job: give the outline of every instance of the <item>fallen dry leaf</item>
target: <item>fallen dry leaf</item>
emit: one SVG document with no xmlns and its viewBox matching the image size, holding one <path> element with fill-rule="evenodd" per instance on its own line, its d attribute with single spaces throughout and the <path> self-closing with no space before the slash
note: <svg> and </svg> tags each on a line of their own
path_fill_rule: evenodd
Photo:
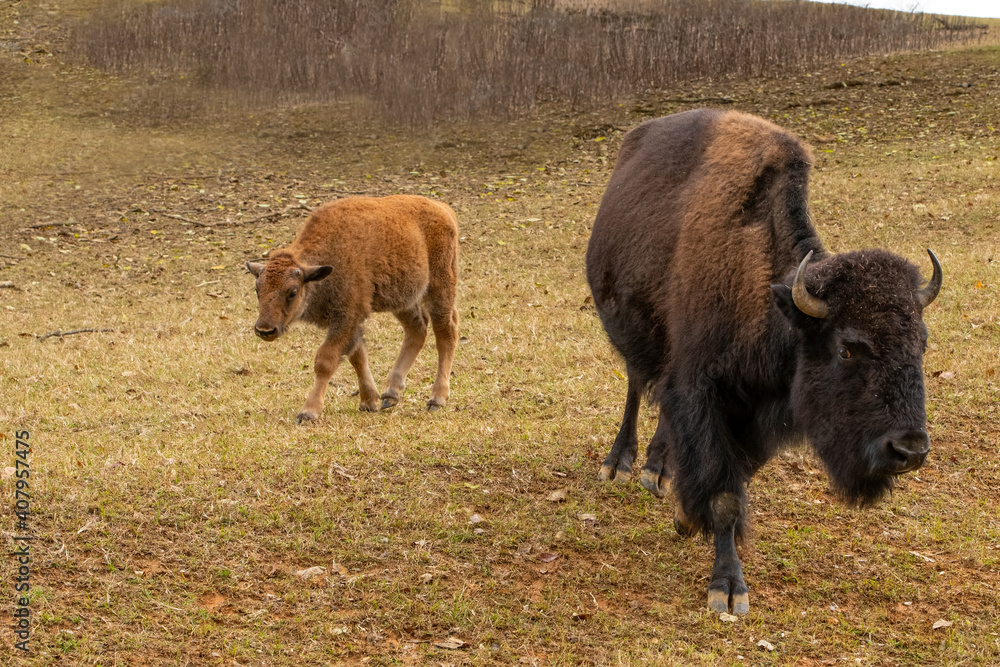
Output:
<svg viewBox="0 0 1000 667">
<path fill-rule="evenodd" d="M 434 642 L 434 646 L 445 649 L 454 650 L 466 647 L 468 643 L 460 639 L 451 637 L 447 639 L 439 642 Z"/>
<path fill-rule="evenodd" d="M 939 619 L 933 623 L 932 628 L 936 630 L 937 629 L 950 627 L 954 624 L 949 621 L 943 619 Z"/>
<path fill-rule="evenodd" d="M 723 612 L 719 615 L 719 619 L 724 622 L 735 622 L 739 620 L 738 616 Z"/>
<path fill-rule="evenodd" d="M 566 500 L 568 493 L 566 489 L 559 489 L 554 491 L 547 496 L 547 500 L 553 502 L 560 502 Z"/>
<path fill-rule="evenodd" d="M 922 559 L 926 562 L 934 564 L 935 560 L 927 556 L 925 556 L 915 551 L 909 551 L 910 554 Z"/>
<path fill-rule="evenodd" d="M 309 580 L 315 577 L 323 574 L 326 570 L 326 568 L 322 566 L 315 566 L 297 571 L 296 570 L 295 575 L 305 580 Z"/>
<path fill-rule="evenodd" d="M 775 649 L 774 645 L 767 641 L 762 639 L 757 642 L 757 646 L 767 651 L 774 651 Z"/>
<path fill-rule="evenodd" d="M 472 524 L 477 524 L 482 522 L 483 518 L 479 515 L 478 514 L 474 514 L 470 516 L 469 521 Z"/>
<path fill-rule="evenodd" d="M 8 479 L 14 476 L 16 471 L 14 467 L 5 467 L 0 475 L 0 479 Z"/>
<path fill-rule="evenodd" d="M 548 552 L 544 552 L 536 556 L 538 560 L 544 563 L 548 563 L 553 561 L 559 558 L 559 554 Z"/>
</svg>

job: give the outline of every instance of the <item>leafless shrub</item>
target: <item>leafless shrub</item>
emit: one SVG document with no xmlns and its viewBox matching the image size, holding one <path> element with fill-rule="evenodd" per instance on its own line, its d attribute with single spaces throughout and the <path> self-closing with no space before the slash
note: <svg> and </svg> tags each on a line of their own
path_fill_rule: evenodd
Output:
<svg viewBox="0 0 1000 667">
<path fill-rule="evenodd" d="M 976 38 L 978 27 L 968 20 L 787 0 L 700 0 L 572 2 L 568 0 L 447 1 L 431 3 L 408 0 L 179 0 L 169 3 L 121 3 L 102 10 L 76 34 L 75 49 L 96 66 L 118 74 L 141 73 L 156 85 L 166 85 L 176 97 L 179 82 L 241 105 L 270 105 L 298 101 L 325 101 L 363 96 L 388 119 L 419 125 L 436 118 L 511 116 L 549 97 L 569 100 L 582 107 L 703 77 L 755 77 L 814 66 L 832 59 L 908 50 L 920 50 Z M 164 106 L 161 92 L 146 107 Z"/>
</svg>

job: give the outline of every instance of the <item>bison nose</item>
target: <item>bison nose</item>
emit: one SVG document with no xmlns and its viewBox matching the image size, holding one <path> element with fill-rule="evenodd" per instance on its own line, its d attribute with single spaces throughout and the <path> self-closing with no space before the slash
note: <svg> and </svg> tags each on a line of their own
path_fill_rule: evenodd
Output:
<svg viewBox="0 0 1000 667">
<path fill-rule="evenodd" d="M 277 337 L 277 328 L 275 327 L 268 329 L 263 329 L 255 325 L 254 329 L 256 334 L 260 337 L 265 340 L 272 340 Z"/>
<path fill-rule="evenodd" d="M 921 467 L 930 448 L 929 437 L 925 430 L 901 429 L 889 433 L 885 440 L 885 452 L 895 473 L 900 474 L 916 470 Z"/>
</svg>

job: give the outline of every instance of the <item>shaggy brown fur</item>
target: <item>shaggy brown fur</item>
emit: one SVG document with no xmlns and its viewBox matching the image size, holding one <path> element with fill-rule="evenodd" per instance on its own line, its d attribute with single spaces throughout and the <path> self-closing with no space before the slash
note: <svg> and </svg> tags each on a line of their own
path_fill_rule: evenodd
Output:
<svg viewBox="0 0 1000 667">
<path fill-rule="evenodd" d="M 922 357 L 927 333 L 920 316 L 941 287 L 941 269 L 933 255 L 934 278 L 922 288 L 918 269 L 903 258 L 877 249 L 835 255 L 826 251 L 809 218 L 807 200 L 811 153 L 794 136 L 765 120 L 736 112 L 697 110 L 648 121 L 626 135 L 596 219 L 587 253 L 587 274 L 596 307 L 610 340 L 626 361 L 628 386 L 622 426 L 599 474 L 605 479 L 629 480 L 637 450 L 637 416 L 642 394 L 647 392 L 661 409 L 640 482 L 659 497 L 671 487 L 676 497 L 675 525 L 682 534 L 700 531 L 715 534 L 716 558 L 709 590 L 709 608 L 747 614 L 750 601 L 734 543 L 745 527 L 746 483 L 780 446 L 807 439 L 825 463 L 833 484 L 850 502 L 869 504 L 891 489 L 895 476 L 919 468 L 930 448 L 925 419 Z"/>
<path fill-rule="evenodd" d="M 315 357 L 315 381 L 297 421 L 315 420 L 321 412 L 327 384 L 345 354 L 358 375 L 362 412 L 395 406 L 404 387 L 406 375 L 424 343 L 429 321 L 433 327 L 438 351 L 438 372 L 427 407 L 432 410 L 444 406 L 449 394 L 449 376 L 458 336 L 458 313 L 455 305 L 458 274 L 458 231 L 455 213 L 446 205 L 420 196 L 399 195 L 382 198 L 352 197 L 328 203 L 313 212 L 289 247 L 273 252 L 266 264 L 247 263 L 248 270 L 255 275 L 260 312 L 254 331 L 265 340 L 276 340 L 292 322 L 300 319 L 327 329 L 327 334 Z M 372 312 L 392 312 L 404 327 L 404 341 L 381 398 L 369 368 L 363 337 L 363 324 Z"/>
</svg>

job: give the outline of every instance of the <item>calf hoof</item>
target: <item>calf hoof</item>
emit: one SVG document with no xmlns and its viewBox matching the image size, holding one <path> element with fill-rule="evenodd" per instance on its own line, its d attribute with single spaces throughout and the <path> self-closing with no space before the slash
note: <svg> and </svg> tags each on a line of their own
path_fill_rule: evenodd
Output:
<svg viewBox="0 0 1000 667">
<path fill-rule="evenodd" d="M 381 404 L 381 409 L 384 410 L 390 409 L 394 407 L 398 404 L 398 398 L 393 397 L 383 396 Z"/>
<path fill-rule="evenodd" d="M 608 464 L 603 464 L 599 472 L 599 478 L 604 481 L 613 481 L 624 484 L 630 482 L 632 475 L 632 471 L 629 469 L 614 468 Z"/>
<path fill-rule="evenodd" d="M 444 407 L 444 403 L 438 400 L 433 398 L 428 401 L 427 406 L 427 410 L 431 412 L 436 411 Z"/>
<path fill-rule="evenodd" d="M 641 485 L 648 491 L 658 498 L 664 498 L 670 493 L 670 480 L 662 475 L 651 471 L 647 469 L 643 469 L 641 474 L 640 481 Z"/>
<path fill-rule="evenodd" d="M 731 613 L 735 615 L 746 615 L 749 611 L 749 599 L 748 592 L 737 593 L 730 596 L 726 591 L 711 589 L 708 592 L 708 609 L 714 613 Z"/>
<path fill-rule="evenodd" d="M 380 409 L 378 405 L 374 400 L 370 402 L 362 402 L 359 407 L 360 412 L 376 412 Z"/>
<path fill-rule="evenodd" d="M 297 415 L 296 419 L 296 423 L 301 425 L 310 422 L 314 421 L 318 419 L 318 414 L 310 411 L 302 411 Z"/>
</svg>

